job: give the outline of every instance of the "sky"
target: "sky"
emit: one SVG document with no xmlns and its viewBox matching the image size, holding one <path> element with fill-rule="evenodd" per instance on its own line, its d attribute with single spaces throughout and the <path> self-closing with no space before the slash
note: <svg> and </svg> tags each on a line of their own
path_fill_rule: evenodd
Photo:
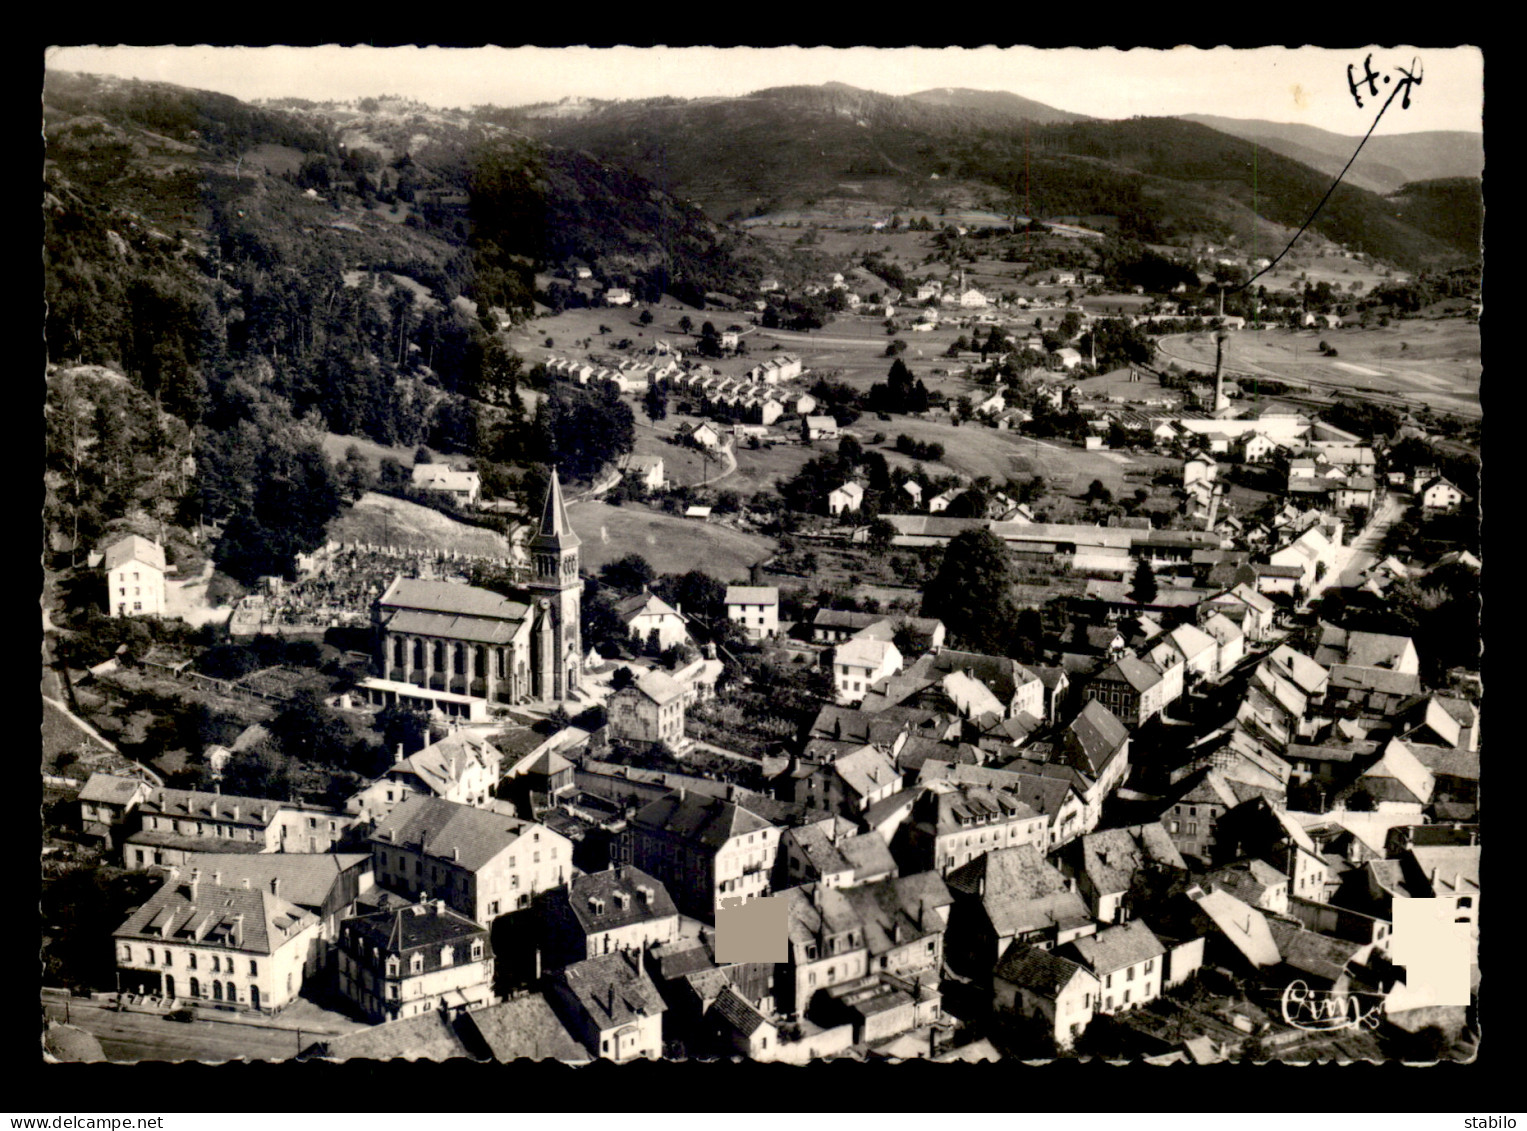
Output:
<svg viewBox="0 0 1527 1131">
<path fill-rule="evenodd" d="M 145 79 L 222 92 L 247 100 L 292 96 L 324 102 L 395 93 L 436 107 L 511 106 L 579 97 L 605 99 L 739 95 L 768 87 L 836 81 L 888 94 L 906 94 L 940 86 L 1009 91 L 1060 109 L 1101 118 L 1207 114 L 1305 124 L 1348 135 L 1365 134 L 1393 87 L 1383 83 L 1420 59 L 1422 82 L 1411 90 L 1408 110 L 1395 98 L 1375 135 L 1428 130 L 1482 130 L 1483 54 L 1478 48 L 1371 48 L 1381 92 L 1373 99 L 1364 88 L 1359 109 L 1347 83 L 1347 66 L 1360 75 L 1369 49 L 1342 51 L 1320 48 L 1195 49 L 875 48 L 768 48 L 110 47 L 61 47 L 48 50 L 47 68 Z"/>
</svg>

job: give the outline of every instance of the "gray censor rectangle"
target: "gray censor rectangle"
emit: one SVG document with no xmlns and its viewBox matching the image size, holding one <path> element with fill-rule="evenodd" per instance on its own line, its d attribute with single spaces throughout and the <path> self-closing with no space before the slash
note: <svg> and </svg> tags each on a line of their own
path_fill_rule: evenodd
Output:
<svg viewBox="0 0 1527 1131">
<path fill-rule="evenodd" d="M 787 900 L 777 897 L 763 897 L 731 907 L 724 907 L 717 912 L 715 958 L 717 962 L 784 962 L 788 960 L 787 930 Z"/>
</svg>

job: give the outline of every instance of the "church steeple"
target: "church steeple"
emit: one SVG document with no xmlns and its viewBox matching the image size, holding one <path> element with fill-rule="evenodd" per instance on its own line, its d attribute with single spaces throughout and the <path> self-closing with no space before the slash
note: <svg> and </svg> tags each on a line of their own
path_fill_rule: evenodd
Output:
<svg viewBox="0 0 1527 1131">
<path fill-rule="evenodd" d="M 551 477 L 538 532 L 532 543 L 533 549 L 573 549 L 580 545 L 580 540 L 573 529 L 567 515 L 557 472 L 554 466 Z"/>
<path fill-rule="evenodd" d="M 553 467 L 538 531 L 529 544 L 532 572 L 527 588 L 537 610 L 531 646 L 533 696 L 542 700 L 569 700 L 581 682 L 582 662 L 579 643 L 583 584 L 579 567 L 580 540 L 569 522 L 557 472 Z"/>
</svg>

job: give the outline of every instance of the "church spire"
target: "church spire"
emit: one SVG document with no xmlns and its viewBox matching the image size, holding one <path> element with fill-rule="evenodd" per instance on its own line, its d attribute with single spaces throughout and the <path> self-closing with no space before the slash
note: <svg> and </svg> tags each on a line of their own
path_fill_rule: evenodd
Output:
<svg viewBox="0 0 1527 1131">
<path fill-rule="evenodd" d="M 569 549 L 579 546 L 580 541 L 568 519 L 557 472 L 553 467 L 540 525 L 535 541 L 542 544 L 553 543 L 560 548 Z"/>
</svg>

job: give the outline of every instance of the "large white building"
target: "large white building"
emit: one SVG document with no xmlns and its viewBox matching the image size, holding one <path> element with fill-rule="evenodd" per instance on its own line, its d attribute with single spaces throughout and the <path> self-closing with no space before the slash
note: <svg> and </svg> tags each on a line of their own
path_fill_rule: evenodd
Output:
<svg viewBox="0 0 1527 1131">
<path fill-rule="evenodd" d="M 147 993 L 181 1001 L 208 1002 L 245 1010 L 275 1011 L 286 1007 L 300 991 L 309 954 L 315 949 L 321 926 L 318 916 L 247 880 L 235 885 L 222 885 L 218 873 L 208 876 L 193 868 L 183 878 L 172 871 L 167 882 L 114 932 L 119 989 L 124 992 Z"/>
<path fill-rule="evenodd" d="M 165 611 L 165 581 L 166 563 L 163 549 L 159 544 L 135 535 L 130 535 L 107 548 L 104 559 L 108 588 L 108 611 L 113 616 L 119 617 L 139 615 L 162 616 Z"/>
</svg>

